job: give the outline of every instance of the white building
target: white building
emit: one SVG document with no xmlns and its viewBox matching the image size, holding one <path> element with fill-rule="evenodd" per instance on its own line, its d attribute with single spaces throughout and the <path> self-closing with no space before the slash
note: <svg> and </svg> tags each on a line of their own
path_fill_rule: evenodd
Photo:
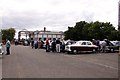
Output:
<svg viewBox="0 0 120 80">
<path fill-rule="evenodd" d="M 48 38 L 52 40 L 55 38 L 58 38 L 63 39 L 64 37 L 64 32 L 60 31 L 56 32 L 58 31 L 46 31 L 46 29 L 44 26 L 44 30 L 39 31 L 37 30 L 38 31 L 33 31 L 23 30 L 18 32 L 18 40 L 20 40 L 23 34 L 26 39 L 35 40 L 42 40 L 40 39 L 45 40 Z"/>
<path fill-rule="evenodd" d="M 31 38 L 41 40 L 39 39 L 46 40 L 48 38 L 52 40 L 55 38 L 58 38 L 63 39 L 64 37 L 64 33 L 60 31 L 61 32 L 49 31 L 34 31 L 34 36 L 31 36 Z"/>
</svg>

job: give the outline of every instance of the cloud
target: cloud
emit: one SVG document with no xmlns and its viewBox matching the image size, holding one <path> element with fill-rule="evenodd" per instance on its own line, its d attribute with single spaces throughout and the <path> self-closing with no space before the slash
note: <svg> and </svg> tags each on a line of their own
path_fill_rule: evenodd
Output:
<svg viewBox="0 0 120 80">
<path fill-rule="evenodd" d="M 118 5 L 117 7 L 118 3 L 119 0 L 61 0 L 63 1 L 59 0 L 11 0 L 13 1 L 7 0 L 1 0 L 0 7 L 1 10 L 3 14 L 2 17 L 2 27 L 5 28 L 14 27 L 17 29 L 21 30 L 25 28 L 26 28 L 29 30 L 43 29 L 43 27 L 47 27 L 48 30 L 60 30 L 64 31 L 68 29 L 66 28 L 69 26 L 74 26 L 76 22 L 83 20 L 90 22 L 90 21 L 94 21 L 111 22 L 116 28 L 117 26 L 117 21 Z"/>
</svg>

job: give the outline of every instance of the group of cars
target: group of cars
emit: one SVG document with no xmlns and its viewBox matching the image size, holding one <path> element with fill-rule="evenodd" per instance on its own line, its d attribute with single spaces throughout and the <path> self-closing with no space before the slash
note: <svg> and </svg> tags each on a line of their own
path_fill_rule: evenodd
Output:
<svg viewBox="0 0 120 80">
<path fill-rule="evenodd" d="M 102 49 L 101 48 L 99 49 L 98 50 L 99 46 L 95 45 L 94 45 L 92 41 L 83 40 L 79 41 L 67 40 L 65 42 L 64 40 L 65 46 L 65 47 L 64 51 L 68 53 L 74 53 L 75 54 L 81 52 L 86 52 L 84 53 L 89 52 L 95 53 L 98 52 L 102 52 Z M 119 52 L 120 42 L 120 41 L 109 41 L 109 42 L 106 46 L 106 47 L 105 51 L 108 52 Z M 46 43 L 44 40 L 43 48 L 45 49 L 46 47 Z M 100 44 L 101 47 L 101 44 L 105 41 L 101 41 L 99 42 Z M 28 43 L 27 40 L 26 42 L 25 40 L 27 46 Z M 50 42 L 50 49 L 51 47 L 51 43 L 53 42 Z"/>
<path fill-rule="evenodd" d="M 66 41 L 65 44 L 65 51 L 69 53 L 74 53 L 75 54 L 79 52 L 93 52 L 93 53 L 97 52 L 101 52 L 102 48 L 101 50 L 101 46 L 100 48 L 101 44 L 105 41 L 100 41 L 100 46 L 99 46 L 94 45 L 91 41 Z M 106 45 L 105 50 L 107 52 L 119 52 L 120 45 L 120 41 L 108 41 L 110 42 Z"/>
<path fill-rule="evenodd" d="M 82 41 L 78 41 L 66 40 L 68 41 L 64 41 L 65 45 L 65 52 L 72 53 L 77 54 L 75 53 L 84 52 L 93 52 L 94 53 L 98 51 L 98 46 L 94 45 L 91 41 L 81 40 Z M 120 41 L 109 41 L 109 43 L 110 44 L 106 45 L 106 50 L 105 48 L 106 52 L 119 52 L 120 46 Z M 3 44 L 1 42 L 0 45 L 0 54 L 3 54 L 4 52 L 2 48 Z M 25 40 L 25 45 L 28 44 L 27 40 L 26 42 Z M 102 42 L 104 41 L 100 41 L 100 44 L 104 43 Z"/>
</svg>

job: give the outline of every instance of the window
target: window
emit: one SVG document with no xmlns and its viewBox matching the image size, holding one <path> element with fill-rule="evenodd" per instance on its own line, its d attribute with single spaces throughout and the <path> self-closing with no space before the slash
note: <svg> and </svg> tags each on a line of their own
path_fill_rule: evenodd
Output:
<svg viewBox="0 0 120 80">
<path fill-rule="evenodd" d="M 83 42 L 82 45 L 86 45 L 86 42 Z"/>
<path fill-rule="evenodd" d="M 91 43 L 89 42 L 87 42 L 87 45 L 91 45 Z"/>
</svg>

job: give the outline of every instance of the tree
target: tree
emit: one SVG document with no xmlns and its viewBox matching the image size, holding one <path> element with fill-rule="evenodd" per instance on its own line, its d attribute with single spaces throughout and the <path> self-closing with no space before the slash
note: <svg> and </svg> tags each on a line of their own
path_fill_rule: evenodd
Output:
<svg viewBox="0 0 120 80">
<path fill-rule="evenodd" d="M 80 40 L 88 40 L 97 39 L 102 40 L 106 38 L 110 40 L 116 40 L 114 39 L 118 40 L 119 36 L 118 38 L 120 31 L 118 33 L 117 29 L 116 31 L 112 24 L 109 23 L 111 22 L 105 22 L 107 23 L 96 21 L 97 22 L 92 22 L 88 23 L 84 21 L 80 21 L 79 23 L 78 21 L 74 27 L 68 27 L 68 29 L 69 30 L 65 31 L 65 39 Z"/>
<path fill-rule="evenodd" d="M 115 39 L 120 41 L 120 30 L 118 30 L 117 33 L 117 39 Z"/>
<path fill-rule="evenodd" d="M 9 39 L 10 41 L 14 39 L 15 34 L 16 30 L 14 28 L 10 28 L 8 29 L 3 29 L 2 32 L 2 40 L 4 40 Z"/>
<path fill-rule="evenodd" d="M 112 26 L 113 25 L 108 22 L 104 23 L 105 22 L 99 22 L 97 21 L 93 23 L 90 23 L 91 25 L 89 29 L 89 34 L 91 38 L 100 39 L 101 40 L 106 39 L 104 38 L 110 39 L 110 35 L 112 31 L 115 31 L 115 28 Z"/>
<path fill-rule="evenodd" d="M 68 27 L 68 31 L 65 31 L 64 33 L 66 37 L 65 36 L 65 40 L 70 39 L 72 40 L 74 38 L 73 34 L 74 32 L 73 27 Z"/>
</svg>

